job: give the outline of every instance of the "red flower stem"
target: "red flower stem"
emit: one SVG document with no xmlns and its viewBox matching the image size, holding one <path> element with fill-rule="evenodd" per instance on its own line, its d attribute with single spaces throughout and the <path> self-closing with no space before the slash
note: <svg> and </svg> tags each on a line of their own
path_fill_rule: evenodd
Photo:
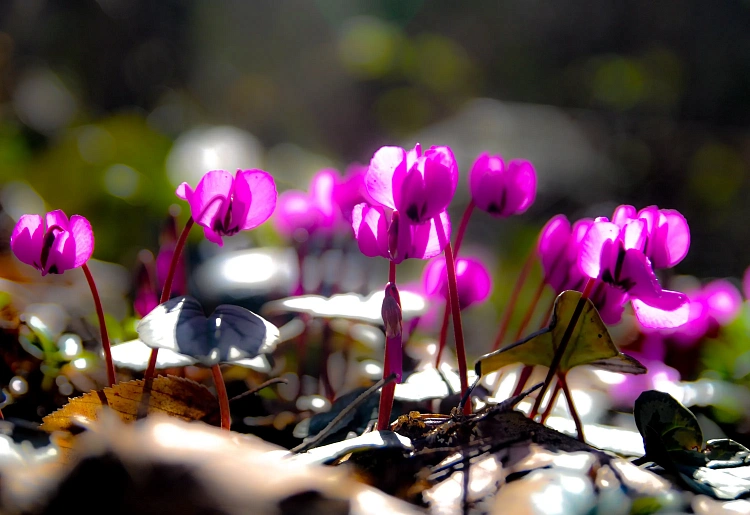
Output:
<svg viewBox="0 0 750 515">
<path fill-rule="evenodd" d="M 533 371 L 533 365 L 524 365 L 521 371 L 515 388 L 511 396 L 514 397 L 518 395 L 523 391 L 525 386 Z"/>
<path fill-rule="evenodd" d="M 558 379 L 558 383 L 562 389 L 567 401 L 570 413 L 574 421 L 576 428 L 578 441 L 585 442 L 583 427 L 583 425 L 573 403 L 573 398 L 566 381 L 565 374 L 558 371 L 557 375 Z"/>
<path fill-rule="evenodd" d="M 116 377 L 115 368 L 113 362 L 108 334 L 105 322 L 104 313 L 99 294 L 95 282 L 87 264 L 83 263 L 82 268 L 86 278 L 92 294 L 99 322 L 102 345 L 104 351 L 107 371 L 108 384 L 111 388 L 116 382 Z"/>
<path fill-rule="evenodd" d="M 561 389 L 561 381 L 556 381 L 555 385 L 552 391 L 550 400 L 547 405 L 541 417 L 540 423 L 544 424 L 550 415 L 554 407 L 557 398 Z"/>
<path fill-rule="evenodd" d="M 435 365 L 438 370 L 439 368 L 442 357 L 443 351 L 446 345 L 450 311 L 450 300 L 451 299 L 447 298 L 444 310 L 441 328 L 439 338 L 439 345 L 436 357 Z"/>
<path fill-rule="evenodd" d="M 395 382 L 391 381 L 382 387 L 379 405 L 378 414 L 377 430 L 379 431 L 388 429 L 391 415 L 393 401 L 395 394 Z M 390 366 L 389 351 L 389 347 L 386 342 L 384 355 L 383 376 L 384 379 L 388 378 L 392 372 Z M 389 260 L 389 283 L 396 285 L 396 265 L 393 261 Z M 396 298 L 400 307 L 400 300 L 397 296 Z"/>
<path fill-rule="evenodd" d="M 171 293 L 173 280 L 179 259 L 181 255 L 189 233 L 194 223 L 193 217 L 189 217 L 174 249 L 172 258 L 160 299 L 160 304 L 169 300 Z M 144 390 L 148 389 L 154 376 L 157 362 L 158 352 L 158 348 L 153 348 L 151 352 L 147 369 L 144 376 Z"/>
<path fill-rule="evenodd" d="M 520 340 L 529 323 L 534 312 L 535 311 L 545 287 L 546 282 L 542 279 L 534 294 L 533 298 L 530 305 L 521 322 L 514 337 L 514 341 Z"/>
<path fill-rule="evenodd" d="M 458 293 L 454 258 L 450 242 L 447 243 L 444 249 L 446 262 L 446 268 L 448 276 L 448 285 L 454 332 L 456 347 L 456 355 L 458 363 L 462 398 L 465 396 L 468 389 L 468 382 L 466 356 L 464 342 L 460 309 Z M 472 406 L 470 396 L 464 405 L 464 413 L 468 415 L 472 413 Z"/>
<path fill-rule="evenodd" d="M 558 371 L 559 366 L 573 332 L 576 326 L 587 300 L 593 289 L 596 283 L 596 279 L 588 279 L 581 296 L 576 306 L 564 333 L 559 346 L 556 350 L 551 364 L 543 385 L 539 392 L 534 406 L 530 414 L 530 418 L 534 419 L 538 411 L 545 392 L 548 389 L 552 379 Z"/>
<path fill-rule="evenodd" d="M 514 341 L 518 341 L 527 327 L 534 312 L 539 302 L 541 296 L 544 290 L 545 282 L 543 278 L 542 279 L 534 294 L 532 301 L 514 337 Z M 520 377 L 514 390 L 513 396 L 519 395 L 523 390 L 533 370 L 533 366 L 525 364 L 519 376 Z"/>
<path fill-rule="evenodd" d="M 458 229 L 455 243 L 454 254 L 456 256 L 458 256 L 468 224 L 470 218 L 472 214 L 475 207 L 475 203 L 471 199 L 464 212 Z"/>
<path fill-rule="evenodd" d="M 535 249 L 532 249 L 523 265 L 516 282 L 507 306 L 506 306 L 501 323 L 500 329 L 493 345 L 492 351 L 499 349 L 504 339 L 506 333 L 523 285 L 530 271 L 534 261 L 535 255 Z"/>
<path fill-rule="evenodd" d="M 221 428 L 228 431 L 230 430 L 231 420 L 229 401 L 223 376 L 219 364 L 216 364 L 211 367 L 213 378 L 215 385 L 220 408 L 221 424 Z"/>
</svg>

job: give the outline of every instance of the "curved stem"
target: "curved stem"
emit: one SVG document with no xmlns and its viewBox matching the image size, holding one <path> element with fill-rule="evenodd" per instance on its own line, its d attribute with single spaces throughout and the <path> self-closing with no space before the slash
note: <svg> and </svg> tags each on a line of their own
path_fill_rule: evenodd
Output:
<svg viewBox="0 0 750 515">
<path fill-rule="evenodd" d="M 543 397 L 550 384 L 553 377 L 557 374 L 560 363 L 575 328 L 588 298 L 597 282 L 596 279 L 589 278 L 564 333 L 559 346 L 556 350 L 547 375 L 543 384 L 529 418 L 534 418 L 538 412 Z"/>
<path fill-rule="evenodd" d="M 377 430 L 385 430 L 389 428 L 392 406 L 395 394 L 395 382 L 389 382 L 382 387 L 378 412 Z M 392 361 L 389 355 L 391 350 L 386 342 L 384 354 L 383 379 L 390 377 L 393 372 L 390 365 Z M 389 283 L 396 285 L 396 265 L 393 261 L 389 260 Z M 397 298 L 400 307 L 400 298 Z"/>
<path fill-rule="evenodd" d="M 444 310 L 441 328 L 439 338 L 439 345 L 438 349 L 435 363 L 436 369 L 439 369 L 440 364 L 442 357 L 443 351 L 446 345 L 447 339 L 447 335 L 450 311 L 450 298 L 447 298 Z"/>
<path fill-rule="evenodd" d="M 565 374 L 558 372 L 557 377 L 560 385 L 566 398 L 571 416 L 573 418 L 576 428 L 578 440 L 585 442 L 583 427 L 582 422 L 575 408 L 572 396 L 566 381 Z"/>
<path fill-rule="evenodd" d="M 535 311 L 545 287 L 545 282 L 543 278 L 535 291 L 531 302 L 520 324 L 514 337 L 514 341 L 520 340 L 530 321 L 532 316 Z"/>
<path fill-rule="evenodd" d="M 194 223 L 193 217 L 190 217 L 186 223 L 175 247 L 170 265 L 160 299 L 160 304 L 166 302 L 169 298 L 171 294 L 172 284 L 176 269 L 188 235 Z M 144 390 L 150 386 L 150 382 L 154 375 L 156 367 L 158 354 L 158 348 L 153 348 L 151 352 L 147 369 L 144 376 Z"/>
<path fill-rule="evenodd" d="M 104 312 L 95 282 L 87 264 L 83 263 L 82 268 L 90 288 L 94 301 L 99 323 L 103 350 L 104 350 L 107 372 L 109 386 L 112 387 L 116 382 L 116 375 L 111 353 L 110 344 L 104 316 Z"/>
<path fill-rule="evenodd" d="M 550 399 L 544 411 L 541 416 L 540 423 L 544 424 L 550 415 L 553 409 L 558 396 L 561 389 L 561 385 L 560 381 L 557 381 L 552 391 Z"/>
<path fill-rule="evenodd" d="M 221 428 L 228 431 L 230 430 L 231 422 L 231 418 L 229 405 L 229 401 L 224 380 L 219 364 L 216 364 L 211 367 L 213 379 L 215 384 L 218 399 L 220 408 L 221 424 Z"/>
<path fill-rule="evenodd" d="M 475 207 L 475 203 L 471 199 L 464 212 L 458 229 L 455 243 L 454 254 L 456 256 L 458 256 L 464 237 L 468 224 L 470 218 L 472 214 Z"/>
<path fill-rule="evenodd" d="M 464 397 L 468 389 L 468 381 L 466 357 L 458 293 L 454 258 L 450 242 L 448 242 L 444 248 L 448 278 L 448 285 L 453 322 L 455 340 L 456 344 L 456 355 L 458 363 L 462 398 Z M 464 413 L 469 415 L 472 411 L 472 405 L 469 397 L 464 406 Z"/>
<path fill-rule="evenodd" d="M 505 337 L 510 321 L 512 315 L 523 285 L 530 271 L 534 261 L 535 255 L 535 249 L 532 249 L 525 261 L 512 291 L 508 304 L 505 309 L 498 334 L 495 339 L 492 349 L 494 351 L 499 349 Z"/>
</svg>

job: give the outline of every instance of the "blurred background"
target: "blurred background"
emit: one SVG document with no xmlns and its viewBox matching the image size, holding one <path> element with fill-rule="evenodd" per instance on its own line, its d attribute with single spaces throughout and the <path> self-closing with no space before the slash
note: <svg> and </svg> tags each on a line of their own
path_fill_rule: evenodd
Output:
<svg viewBox="0 0 750 515">
<path fill-rule="evenodd" d="M 609 215 L 618 203 L 679 209 L 691 224 L 692 244 L 688 257 L 671 273 L 707 279 L 728 278 L 737 286 L 750 261 L 750 173 L 750 2 L 741 0 L 713 3 L 698 0 L 553 2 L 536 0 L 463 2 L 385 0 L 381 1 L 107 0 L 7 0 L 0 3 L 0 241 L 4 281 L 41 281 L 34 270 L 21 270 L 9 256 L 8 238 L 19 215 L 57 209 L 88 216 L 96 235 L 94 274 L 102 278 L 106 309 L 112 316 L 115 342 L 134 337 L 117 324 L 132 313 L 132 304 L 115 301 L 134 291 L 135 265 L 143 248 L 156 252 L 167 212 L 186 220 L 187 210 L 178 211 L 174 188 L 184 180 L 194 185 L 207 169 L 263 168 L 273 174 L 280 189 L 305 189 L 314 173 L 327 166 L 343 171 L 353 163 L 366 163 L 380 145 L 451 145 L 463 175 L 451 212 L 455 225 L 468 201 L 465 174 L 481 150 L 532 161 L 538 173 L 539 193 L 527 214 L 500 222 L 478 211 L 469 226 L 465 248 L 488 259 L 496 280 L 491 303 L 476 312 L 487 321 L 467 324 L 474 356 L 484 351 L 487 331 L 493 332 L 517 272 L 543 224 L 557 212 L 572 218 Z M 46 300 L 91 313 L 87 289 L 50 291 L 63 278 L 42 279 Z M 255 246 L 278 246 L 284 240 L 269 225 L 227 241 L 226 250 Z M 193 230 L 189 257 L 195 266 L 219 251 Z M 727 355 L 711 353 L 718 366 L 748 352 L 746 329 L 742 325 L 739 345 Z M 75 312 L 60 327 L 96 338 L 92 324 L 75 327 Z M 13 290 L 14 301 L 39 302 L 38 293 Z M 418 279 L 422 262 L 404 265 L 404 278 Z M 363 266 L 385 271 L 384 259 Z M 696 378 L 696 368 L 687 367 L 682 377 Z M 385 272 L 369 281 L 381 288 Z"/>
<path fill-rule="evenodd" d="M 479 150 L 532 160 L 540 177 L 538 199 L 527 216 L 498 225 L 479 215 L 470 228 L 469 240 L 501 239 L 519 224 L 540 225 L 557 211 L 571 216 L 606 215 L 619 203 L 677 208 L 687 216 L 695 243 L 678 270 L 704 277 L 740 276 L 750 261 L 749 203 L 750 43 L 750 3 L 740 0 L 717 4 L 698 1 L 632 2 L 625 6 L 615 2 L 479 1 L 467 5 L 444 1 L 312 1 L 264 2 L 189 0 L 86 0 L 82 1 L 10 0 L 0 3 L 0 183 L 4 185 L 2 201 L 6 213 L 30 212 L 31 197 L 40 197 L 49 206 L 89 216 L 97 233 L 96 258 L 130 265 L 140 248 L 153 246 L 164 211 L 174 201 L 173 188 L 183 180 L 193 183 L 208 168 L 262 167 L 274 174 L 281 188 L 304 188 L 313 173 L 326 165 L 342 169 L 352 162 L 366 163 L 381 144 L 452 144 L 465 174 Z M 464 183 L 453 208 L 459 217 L 467 197 Z M 3 222 L 4 236 L 13 224 Z"/>
</svg>

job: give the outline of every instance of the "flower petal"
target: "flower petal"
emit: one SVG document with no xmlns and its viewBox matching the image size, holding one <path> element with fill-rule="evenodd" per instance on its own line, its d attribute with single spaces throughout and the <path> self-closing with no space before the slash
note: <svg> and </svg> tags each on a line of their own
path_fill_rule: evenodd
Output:
<svg viewBox="0 0 750 515">
<path fill-rule="evenodd" d="M 480 187 L 481 179 L 487 174 L 489 169 L 497 169 L 502 170 L 503 164 L 501 156 L 491 157 L 488 152 L 484 152 L 478 156 L 470 169 L 468 177 L 470 194 L 475 203 L 477 203 L 477 197 L 481 196 L 483 191 Z"/>
<path fill-rule="evenodd" d="M 618 280 L 619 285 L 626 287 L 627 292 L 631 298 L 639 298 L 643 299 L 660 297 L 662 293 L 662 289 L 655 274 L 648 258 L 642 254 L 642 252 L 636 249 L 628 249 L 625 252 Z"/>
<path fill-rule="evenodd" d="M 582 273 L 591 278 L 599 278 L 602 271 L 602 250 L 606 242 L 614 242 L 618 237 L 620 230 L 618 226 L 612 223 L 605 221 L 596 221 L 589 229 L 581 242 L 578 259 L 578 265 Z"/>
<path fill-rule="evenodd" d="M 637 218 L 637 213 L 635 207 L 631 205 L 619 205 L 615 210 L 612 217 L 612 222 L 622 229 L 629 220 Z"/>
<path fill-rule="evenodd" d="M 508 179 L 506 183 L 507 192 L 506 195 L 506 208 L 504 217 L 525 212 L 532 204 L 536 198 L 537 180 L 535 170 L 530 162 L 523 160 L 512 160 L 508 166 Z"/>
<path fill-rule="evenodd" d="M 208 227 L 203 227 L 205 237 L 210 241 L 217 244 L 219 247 L 223 246 L 223 239 L 221 235 Z"/>
<path fill-rule="evenodd" d="M 61 210 L 53 210 L 55 211 L 48 212 L 45 216 L 45 220 L 46 230 L 52 227 L 57 226 L 66 231 L 68 230 L 69 221 L 67 215 Z"/>
<path fill-rule="evenodd" d="M 212 228 L 216 220 L 223 221 L 229 206 L 229 199 L 233 189 L 234 178 L 231 174 L 223 170 L 208 171 L 201 179 L 198 184 L 189 201 L 192 216 L 196 223 L 204 227 Z"/>
<path fill-rule="evenodd" d="M 235 180 L 232 218 L 242 231 L 253 229 L 267 220 L 274 211 L 277 201 L 277 191 L 273 177 L 265 171 L 257 169 L 250 170 L 238 170 Z M 235 215 L 234 205 L 239 199 L 249 206 L 241 212 L 238 210 Z"/>
<path fill-rule="evenodd" d="M 656 268 L 668 268 L 674 266 L 683 260 L 689 250 L 690 242 L 690 234 L 688 225 L 686 220 L 682 214 L 675 210 L 666 210 L 661 210 L 661 214 L 666 218 L 666 236 L 663 244 L 666 256 L 656 255 L 652 258 L 655 262 Z"/>
<path fill-rule="evenodd" d="M 409 225 L 408 228 L 402 227 L 401 230 L 407 229 L 411 235 L 411 242 L 409 252 L 404 258 L 428 259 L 439 255 L 450 240 L 451 234 L 451 225 L 450 218 L 447 211 L 443 211 L 439 217 L 432 218 L 429 223 L 417 225 Z"/>
<path fill-rule="evenodd" d="M 377 202 L 386 207 L 396 210 L 396 200 L 395 195 L 400 195 L 401 184 L 406 173 L 406 151 L 399 147 L 381 147 L 374 155 L 365 176 L 365 186 L 369 195 Z"/>
<path fill-rule="evenodd" d="M 383 208 L 379 206 L 375 207 L 369 206 L 364 202 L 355 206 L 352 212 L 352 225 L 360 251 L 366 256 L 371 257 L 381 256 L 381 257 L 389 258 L 388 247 L 387 219 Z"/>
<path fill-rule="evenodd" d="M 20 217 L 11 234 L 10 243 L 12 251 L 20 261 L 41 270 L 41 255 L 44 237 L 44 227 L 40 215 L 25 214 Z"/>
<path fill-rule="evenodd" d="M 684 324 L 688 321 L 690 309 L 690 304 L 687 296 L 682 293 L 664 290 L 659 298 L 639 299 L 630 298 L 636 316 L 641 325 L 648 328 L 673 328 L 678 327 Z"/>
<path fill-rule="evenodd" d="M 93 231 L 90 223 L 85 217 L 78 215 L 74 215 L 70 218 L 69 227 L 69 231 L 75 243 L 75 255 L 73 263 L 73 268 L 80 267 L 90 259 L 93 253 L 95 243 Z"/>
</svg>

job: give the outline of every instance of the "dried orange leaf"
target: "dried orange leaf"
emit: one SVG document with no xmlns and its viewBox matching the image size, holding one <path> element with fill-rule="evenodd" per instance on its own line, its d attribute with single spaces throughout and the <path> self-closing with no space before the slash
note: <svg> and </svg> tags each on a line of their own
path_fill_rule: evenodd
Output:
<svg viewBox="0 0 750 515">
<path fill-rule="evenodd" d="M 85 426 L 98 419 L 99 412 L 105 404 L 115 412 L 125 422 L 136 421 L 143 394 L 143 380 L 134 380 L 80 396 L 69 400 L 68 404 L 44 418 L 41 428 L 48 431 L 70 431 L 77 427 Z M 212 423 L 217 411 L 217 401 L 213 394 L 204 386 L 188 379 L 171 376 L 161 376 L 153 380 L 147 413 L 161 413 L 188 421 L 199 420 Z"/>
</svg>

